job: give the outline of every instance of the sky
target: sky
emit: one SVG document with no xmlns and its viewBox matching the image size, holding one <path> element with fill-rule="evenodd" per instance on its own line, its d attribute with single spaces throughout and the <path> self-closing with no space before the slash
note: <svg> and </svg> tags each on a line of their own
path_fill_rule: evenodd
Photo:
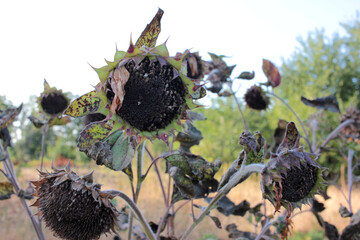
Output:
<svg viewBox="0 0 360 240">
<path fill-rule="evenodd" d="M 81 95 L 90 91 L 99 81 L 97 75 L 91 66 L 100 67 L 105 65 L 105 59 L 113 60 L 116 47 L 120 50 L 127 50 L 132 35 L 134 43 L 145 27 L 152 19 L 159 7 L 164 10 L 161 25 L 162 30 L 157 43 L 162 43 L 168 39 L 167 44 L 170 54 L 174 55 L 187 49 L 198 51 L 204 60 L 210 60 L 209 52 L 228 56 L 226 62 L 230 65 L 237 64 L 233 73 L 235 78 L 243 71 L 256 71 L 256 81 L 266 81 L 261 69 L 263 58 L 270 60 L 278 66 L 294 52 L 299 45 L 297 40 L 299 36 L 306 37 L 310 31 L 317 29 L 325 29 L 325 33 L 329 36 L 336 32 L 343 33 L 339 23 L 354 20 L 360 9 L 360 0 L 304 0 L 300 1 L 260 0 L 256 1 L 248 0 L 227 0 L 217 1 L 185 0 L 177 1 L 167 0 L 121 1 L 65 0 L 60 1 L 14 0 L 0 2 L 0 60 L 1 80 L 0 95 L 4 95 L 16 106 L 22 102 L 26 103 L 31 95 L 39 96 L 43 89 L 44 78 L 53 86 L 76 95 Z"/>
</svg>

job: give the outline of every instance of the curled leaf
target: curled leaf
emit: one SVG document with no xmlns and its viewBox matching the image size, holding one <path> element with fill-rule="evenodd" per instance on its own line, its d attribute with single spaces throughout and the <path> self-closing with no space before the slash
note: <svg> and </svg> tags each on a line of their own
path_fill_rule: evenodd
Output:
<svg viewBox="0 0 360 240">
<path fill-rule="evenodd" d="M 20 112 L 22 108 L 22 104 L 17 108 L 10 108 L 6 109 L 2 114 L 1 112 L 0 119 L 0 129 L 7 127 L 10 123 L 12 123 L 15 118 Z"/>
<path fill-rule="evenodd" d="M 4 140 L 3 141 L 3 143 L 2 143 L 4 148 L 6 149 L 7 147 L 11 147 L 11 137 L 8 129 L 7 127 L 5 128 L 0 129 L 0 139 Z"/>
<path fill-rule="evenodd" d="M 158 36 L 161 30 L 161 24 L 160 24 L 162 16 L 163 16 L 164 12 L 163 10 L 159 8 L 158 11 L 150 23 L 146 27 L 137 41 L 135 45 L 137 48 L 141 48 L 145 45 L 146 47 L 151 48 L 155 47 Z"/>
<path fill-rule="evenodd" d="M 124 87 L 128 80 L 130 76 L 130 74 L 124 66 L 122 66 L 114 70 L 113 77 L 113 78 L 111 82 L 111 87 L 115 95 L 114 96 L 110 109 L 112 113 L 116 114 L 116 111 L 120 109 L 122 105 L 124 99 L 125 93 Z"/>
<path fill-rule="evenodd" d="M 236 78 L 239 79 L 252 80 L 255 76 L 255 72 L 253 71 L 251 72 L 245 71 L 243 72 Z"/>
<path fill-rule="evenodd" d="M 37 118 L 34 116 L 29 116 L 28 118 L 36 128 L 40 128 L 46 124 L 47 122 L 43 120 L 41 120 Z"/>
<path fill-rule="evenodd" d="M 215 224 L 218 229 L 222 229 L 222 225 L 218 217 L 214 216 L 209 216 L 211 219 Z"/>
<path fill-rule="evenodd" d="M 0 200 L 10 199 L 12 194 L 14 193 L 13 191 L 13 187 L 11 183 L 9 182 L 0 182 Z"/>
<path fill-rule="evenodd" d="M 299 147 L 300 135 L 300 134 L 298 131 L 294 122 L 289 122 L 287 125 L 286 129 L 285 136 L 277 151 L 278 152 L 285 148 L 290 149 L 296 148 Z"/>
<path fill-rule="evenodd" d="M 324 97 L 320 98 L 317 98 L 313 100 L 310 100 L 302 96 L 301 95 L 301 100 L 304 104 L 308 106 L 318 108 L 316 109 L 321 109 L 328 110 L 334 112 L 339 112 L 340 114 L 340 111 L 337 99 L 335 95 L 331 95 L 329 96 Z"/>
<path fill-rule="evenodd" d="M 94 90 L 78 98 L 71 103 L 69 107 L 65 110 L 64 114 L 74 117 L 81 117 L 85 115 L 89 114 L 98 110 L 100 105 L 100 98 L 93 96 L 96 94 L 96 90 Z"/>
<path fill-rule="evenodd" d="M 268 85 L 272 86 L 274 88 L 280 85 L 281 81 L 281 76 L 278 69 L 271 61 L 264 59 L 263 58 L 263 63 L 262 68 L 264 73 L 268 79 Z"/>
</svg>

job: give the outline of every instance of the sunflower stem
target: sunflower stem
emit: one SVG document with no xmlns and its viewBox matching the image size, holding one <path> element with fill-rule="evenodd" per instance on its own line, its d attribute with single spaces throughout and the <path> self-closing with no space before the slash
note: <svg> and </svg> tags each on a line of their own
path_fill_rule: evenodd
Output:
<svg viewBox="0 0 360 240">
<path fill-rule="evenodd" d="M 237 107 L 241 115 L 241 118 L 243 122 L 245 130 L 248 131 L 249 131 L 249 129 L 246 122 L 243 112 L 242 112 L 240 104 L 234 92 L 232 90 L 232 94 L 237 105 Z"/>
<path fill-rule="evenodd" d="M 352 209 L 351 198 L 353 182 L 352 164 L 352 160 L 354 155 L 354 150 L 349 149 L 348 151 L 348 155 L 347 159 L 348 167 L 348 200 L 349 212 L 352 213 Z"/>
<path fill-rule="evenodd" d="M 354 121 L 353 119 L 348 119 L 342 123 L 335 129 L 330 133 L 324 142 L 317 151 L 317 153 L 321 153 L 322 149 L 326 147 L 325 146 L 339 134 L 341 130 L 342 129 L 347 126 L 355 122 Z"/>
<path fill-rule="evenodd" d="M 304 134 L 305 135 L 304 138 L 308 145 L 310 152 L 312 153 L 314 152 L 312 148 L 311 141 L 310 143 L 309 137 L 306 131 L 304 124 L 297 114 L 290 106 L 286 101 L 279 96 L 272 92 L 267 92 L 271 95 L 275 97 L 279 100 L 294 114 L 301 126 Z"/>
<path fill-rule="evenodd" d="M 244 164 L 245 160 L 244 159 L 242 166 L 241 166 L 239 171 L 237 172 L 232 176 L 227 184 L 219 190 L 217 194 L 208 205 L 195 220 L 192 224 L 185 232 L 181 237 L 180 240 L 184 240 L 188 239 L 190 235 L 195 228 L 208 214 L 222 197 L 226 195 L 238 182 L 243 176 L 257 172 L 259 173 L 263 170 L 264 166 L 263 164 L 252 164 L 245 166 Z"/>
<path fill-rule="evenodd" d="M 20 193 L 21 189 L 17 180 L 15 172 L 13 163 L 10 156 L 8 152 L 3 148 L 2 142 L 0 139 L 0 149 L 5 155 L 6 153 L 6 158 L 3 162 L 3 166 L 6 173 L 4 173 L 5 175 L 11 183 L 14 189 L 16 194 Z M 20 200 L 26 211 L 29 216 L 35 231 L 39 240 L 45 240 L 45 238 L 41 228 L 41 225 L 32 212 L 29 207 L 25 199 L 20 197 Z"/>
<path fill-rule="evenodd" d="M 144 180 L 142 175 L 143 161 L 143 152 L 145 145 L 145 141 L 144 141 L 138 146 L 137 153 L 137 182 L 136 187 L 134 201 L 136 205 L 139 196 L 141 187 L 143 180 Z M 132 239 L 133 218 L 133 215 L 131 211 L 129 215 L 129 219 L 128 234 L 127 239 L 130 240 Z"/>
<path fill-rule="evenodd" d="M 43 161 L 45 153 L 45 141 L 49 126 L 47 122 L 43 127 L 42 130 L 42 135 L 41 152 L 41 156 L 40 171 L 42 171 L 43 165 Z"/>
<path fill-rule="evenodd" d="M 130 208 L 132 213 L 135 215 L 142 226 L 145 234 L 149 240 L 154 240 L 156 239 L 154 234 L 152 231 L 150 226 L 140 210 L 134 201 L 128 196 L 124 193 L 120 191 L 116 190 L 109 190 L 109 191 L 111 194 L 119 197 L 126 202 L 126 203 Z M 103 191 L 106 192 L 108 191 Z"/>
<path fill-rule="evenodd" d="M 165 206 L 167 209 L 168 205 L 168 202 L 164 187 L 159 170 L 156 163 L 157 160 L 161 158 L 159 157 L 158 156 L 155 160 L 151 153 L 147 147 L 145 147 L 145 149 L 147 153 L 151 160 L 151 163 L 147 171 L 144 175 L 146 177 L 152 165 L 154 165 L 154 168 L 159 181 L 163 197 Z"/>
</svg>

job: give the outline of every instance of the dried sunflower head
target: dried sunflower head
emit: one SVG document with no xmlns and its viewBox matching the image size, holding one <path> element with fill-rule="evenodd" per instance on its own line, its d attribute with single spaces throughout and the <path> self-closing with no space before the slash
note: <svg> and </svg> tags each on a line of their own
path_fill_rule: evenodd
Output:
<svg viewBox="0 0 360 240">
<path fill-rule="evenodd" d="M 290 211 L 294 208 L 299 207 L 303 204 L 307 203 L 313 196 L 315 194 L 319 193 L 324 187 L 324 181 L 322 177 L 323 168 L 316 162 L 318 155 L 305 152 L 304 149 L 299 147 L 299 140 L 300 136 L 293 122 L 290 122 L 287 126 L 286 134 L 283 141 L 280 145 L 277 153 L 272 156 L 262 172 L 261 187 L 264 198 L 269 200 L 275 207 L 276 212 L 282 205 Z"/>
<path fill-rule="evenodd" d="M 266 110 L 268 106 L 270 101 L 269 98 L 259 85 L 258 86 L 254 85 L 247 90 L 244 96 L 244 99 L 247 104 L 248 107 L 252 109 L 259 110 Z"/>
<path fill-rule="evenodd" d="M 41 94 L 37 101 L 39 105 L 40 111 L 54 118 L 54 117 L 62 115 L 62 114 L 68 106 L 70 101 L 66 94 L 62 93 L 62 90 L 58 90 L 54 87 L 50 87 L 50 86 L 46 80 L 44 80 L 44 90 Z"/>
<path fill-rule="evenodd" d="M 131 42 L 127 51 L 117 51 L 112 62 L 108 61 L 106 66 L 94 70 L 99 74 L 100 81 L 96 86 L 95 90 L 75 100 L 65 112 L 68 116 L 78 117 L 93 113 L 100 113 L 106 116 L 105 121 L 97 123 L 105 131 L 104 138 L 117 130 L 124 130 L 127 135 L 134 135 L 139 137 L 158 138 L 167 141 L 169 131 L 181 129 L 181 119 L 187 119 L 187 110 L 197 107 L 193 100 L 204 96 L 204 89 L 193 80 L 187 76 L 187 65 L 184 59 L 189 52 L 170 57 L 165 43 L 155 47 L 156 40 L 160 30 L 160 20 L 164 11 L 160 10 L 138 40 L 135 45 Z M 106 126 L 102 123 L 106 122 Z"/>
<path fill-rule="evenodd" d="M 355 122 L 351 124 L 343 128 L 342 128 L 341 132 L 344 137 L 352 141 L 356 141 L 356 142 L 360 143 L 360 110 L 358 109 L 352 108 L 348 108 L 346 112 L 342 117 L 341 119 L 341 123 L 344 122 L 349 119 L 353 119 L 354 121 Z"/>
<path fill-rule="evenodd" d="M 60 170 L 53 168 L 53 172 L 40 172 L 40 180 L 32 182 L 35 186 L 37 199 L 33 206 L 38 206 L 40 215 L 46 224 L 54 233 L 58 237 L 71 240 L 81 240 L 97 239 L 103 234 L 114 230 L 119 213 L 110 201 L 114 197 L 109 194 L 105 193 L 100 190 L 101 185 L 93 182 L 92 173 L 80 177 L 69 168 L 69 163 L 64 170 Z"/>
</svg>

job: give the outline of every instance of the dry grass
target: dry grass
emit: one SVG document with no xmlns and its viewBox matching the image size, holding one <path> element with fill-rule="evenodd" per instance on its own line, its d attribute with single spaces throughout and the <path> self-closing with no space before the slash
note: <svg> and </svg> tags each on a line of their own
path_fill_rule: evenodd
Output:
<svg viewBox="0 0 360 240">
<path fill-rule="evenodd" d="M 6 236 L 6 239 L 37 239 L 29 219 L 22 206 L 16 196 L 12 196 L 10 200 L 0 201 L 0 236 Z M 154 171 L 150 171 L 150 174 L 143 184 L 138 204 L 148 221 L 158 222 L 164 212 L 164 203 L 158 181 Z M 95 181 L 103 184 L 102 189 L 118 189 L 130 195 L 129 179 L 122 172 L 115 172 L 103 167 L 91 163 L 87 165 L 73 166 L 73 170 L 80 175 L 88 173 L 93 169 L 95 170 L 94 176 Z M 201 239 L 201 236 L 206 233 L 211 233 L 215 235 L 220 239 L 228 239 L 227 233 L 224 229 L 227 224 L 236 223 L 241 230 L 248 231 L 254 231 L 254 226 L 248 223 L 245 217 L 236 217 L 234 216 L 226 217 L 214 209 L 210 214 L 219 217 L 222 223 L 223 229 L 217 229 L 211 219 L 207 218 L 197 227 L 191 236 L 191 239 Z M 259 185 L 259 178 L 255 176 L 238 186 L 229 193 L 228 197 L 237 204 L 245 199 L 249 201 L 252 207 L 262 201 L 262 197 Z M 348 224 L 349 219 L 343 219 L 339 216 L 338 211 L 340 204 L 347 205 L 343 197 L 335 187 L 330 187 L 329 192 L 331 199 L 325 202 L 326 209 L 321 215 L 329 222 L 336 225 L 340 231 Z M 316 220 L 310 213 L 304 213 L 294 217 L 294 223 L 293 232 L 305 232 L 316 229 L 320 229 Z M 176 234 L 179 235 L 188 227 L 191 222 L 191 213 L 190 204 L 188 204 L 177 213 L 175 220 Z M 20 185 L 25 188 L 28 181 L 37 179 L 37 172 L 35 168 L 30 167 L 18 169 L 18 174 Z M 355 188 L 353 192 L 353 207 L 354 211 L 360 208 L 360 202 L 355 200 L 360 198 L 360 193 L 359 188 Z M 57 239 L 45 227 L 44 231 L 47 239 Z M 267 204 L 267 214 L 273 213 L 273 207 Z M 168 177 L 164 174 L 162 177 L 164 183 L 168 183 Z M 195 203 L 205 206 L 205 202 L 197 199 Z M 124 204 L 119 198 L 118 202 L 119 206 L 124 206 Z M 112 236 L 104 237 L 100 239 L 112 239 Z M 199 210 L 195 209 L 196 214 L 199 214 Z M 125 232 L 120 234 L 125 237 Z M 181 205 L 181 202 L 174 207 Z M 0 180 L 4 180 L 1 175 Z"/>
</svg>

